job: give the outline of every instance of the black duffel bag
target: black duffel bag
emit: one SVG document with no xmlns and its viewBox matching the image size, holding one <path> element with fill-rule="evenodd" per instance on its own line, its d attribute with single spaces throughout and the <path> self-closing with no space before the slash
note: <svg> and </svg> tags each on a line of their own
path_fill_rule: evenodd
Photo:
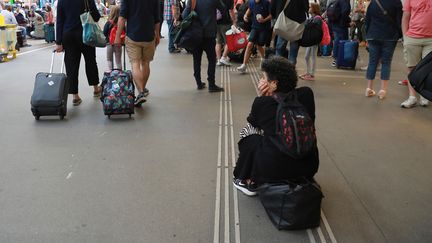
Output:
<svg viewBox="0 0 432 243">
<path fill-rule="evenodd" d="M 194 11 L 196 4 L 196 0 L 192 0 L 191 7 L 191 11 L 188 16 L 181 21 L 180 27 L 174 39 L 174 43 L 180 48 L 184 48 L 187 50 L 191 51 L 202 44 L 204 36 L 204 29 L 200 21 L 198 14 Z"/>
<path fill-rule="evenodd" d="M 305 28 L 302 37 L 299 41 L 299 45 L 303 47 L 308 47 L 316 45 L 319 45 L 322 40 L 323 37 L 322 24 L 319 20 L 315 19 L 308 19 L 305 24 Z"/>
<path fill-rule="evenodd" d="M 265 209 L 271 221 L 278 230 L 296 230 L 319 227 L 320 223 L 321 202 L 323 197 L 320 187 L 316 181 L 303 178 L 300 179 L 285 181 L 278 183 L 265 184 L 260 189 L 259 195 L 261 202 Z"/>
<path fill-rule="evenodd" d="M 432 101 L 432 52 L 431 52 L 417 64 L 414 70 L 412 70 L 408 76 L 408 78 L 412 87 L 422 96 L 430 101 Z"/>
</svg>

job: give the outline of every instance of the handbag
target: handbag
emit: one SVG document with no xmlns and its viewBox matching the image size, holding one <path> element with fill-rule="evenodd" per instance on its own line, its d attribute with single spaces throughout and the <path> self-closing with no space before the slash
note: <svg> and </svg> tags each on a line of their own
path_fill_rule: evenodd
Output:
<svg viewBox="0 0 432 243">
<path fill-rule="evenodd" d="M 259 194 L 260 200 L 266 212 L 274 226 L 279 230 L 297 230 L 301 229 L 314 228 L 320 225 L 321 202 L 323 197 L 320 187 L 314 179 L 298 178 L 275 183 L 265 184 L 258 189 L 260 189 Z"/>
<path fill-rule="evenodd" d="M 274 32 L 279 36 L 288 41 L 296 41 L 302 38 L 303 30 L 304 32 L 305 25 L 297 22 L 285 16 L 284 11 L 286 9 L 290 2 L 290 0 L 287 0 L 283 10 L 279 15 L 274 26 Z"/>
<path fill-rule="evenodd" d="M 226 43 L 230 52 L 234 52 L 245 48 L 248 44 L 247 34 L 244 32 L 238 29 L 234 26 L 232 26 L 232 29 L 227 31 L 226 34 Z"/>
<path fill-rule="evenodd" d="M 321 21 L 317 22 L 317 21 L 313 19 L 310 19 L 306 21 L 305 27 L 303 32 L 302 37 L 299 41 L 299 45 L 303 47 L 308 47 L 312 46 L 317 45 L 321 42 L 323 38 L 323 34 L 322 25 Z"/>
<path fill-rule="evenodd" d="M 103 32 L 98 24 L 96 23 L 91 15 L 88 0 L 85 0 L 85 12 L 79 16 L 82 24 L 83 30 L 83 43 L 89 46 L 96 47 L 105 47 L 107 43 L 106 37 L 104 36 Z"/>
<path fill-rule="evenodd" d="M 422 96 L 430 101 L 432 101 L 432 52 L 431 52 L 419 62 L 416 66 L 414 70 L 412 70 L 408 76 L 408 78 L 412 87 Z"/>
<path fill-rule="evenodd" d="M 174 42 L 179 47 L 191 51 L 198 47 L 202 44 L 204 36 L 204 29 L 199 19 L 198 14 L 194 11 L 196 4 L 196 0 L 192 0 L 191 7 L 191 11 L 189 15 L 182 21 L 180 25 L 180 29 L 175 37 Z"/>
</svg>

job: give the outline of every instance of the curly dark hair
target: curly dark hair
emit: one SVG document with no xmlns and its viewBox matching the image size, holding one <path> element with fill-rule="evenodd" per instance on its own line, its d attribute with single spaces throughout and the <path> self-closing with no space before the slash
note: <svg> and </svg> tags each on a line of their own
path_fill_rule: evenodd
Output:
<svg viewBox="0 0 432 243">
<path fill-rule="evenodd" d="M 267 73 L 269 80 L 278 80 L 277 88 L 274 92 L 279 92 L 286 93 L 295 89 L 297 85 L 298 78 L 297 77 L 297 73 L 294 66 L 285 58 L 277 56 L 273 56 L 269 58 L 264 60 L 261 65 L 261 70 Z"/>
</svg>

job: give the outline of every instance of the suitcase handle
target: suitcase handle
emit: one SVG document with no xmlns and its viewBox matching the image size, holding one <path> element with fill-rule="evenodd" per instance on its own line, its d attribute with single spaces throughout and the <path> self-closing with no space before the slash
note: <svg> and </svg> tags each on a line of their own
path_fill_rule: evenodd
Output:
<svg viewBox="0 0 432 243">
<path fill-rule="evenodd" d="M 55 50 L 54 49 L 52 56 L 50 68 L 50 71 L 48 72 L 53 73 L 54 61 L 55 55 L 57 51 Z M 62 52 L 62 64 L 61 68 L 60 73 L 63 73 L 65 63 L 64 62 L 64 58 L 65 54 L 63 50 Z"/>
</svg>

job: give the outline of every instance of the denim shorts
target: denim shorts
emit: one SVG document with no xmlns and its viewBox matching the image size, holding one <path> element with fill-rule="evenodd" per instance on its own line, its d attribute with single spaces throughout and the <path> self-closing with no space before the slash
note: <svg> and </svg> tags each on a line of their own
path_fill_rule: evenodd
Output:
<svg viewBox="0 0 432 243">
<path fill-rule="evenodd" d="M 268 40 L 270 31 L 266 29 L 259 30 L 257 29 L 252 29 L 249 35 L 249 39 L 248 37 L 249 42 L 251 42 L 256 44 L 259 46 L 264 46 Z"/>
</svg>

